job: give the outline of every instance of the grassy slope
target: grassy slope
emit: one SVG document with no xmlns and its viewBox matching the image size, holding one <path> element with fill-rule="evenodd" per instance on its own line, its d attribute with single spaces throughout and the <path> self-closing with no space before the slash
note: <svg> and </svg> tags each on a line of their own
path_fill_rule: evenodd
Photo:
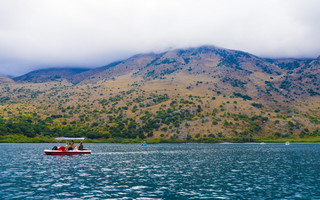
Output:
<svg viewBox="0 0 320 200">
<path fill-rule="evenodd" d="M 299 127 L 293 127 L 290 135 L 297 137 L 305 127 L 312 131 L 318 128 L 317 124 L 312 124 L 307 116 L 312 113 L 310 110 L 316 110 L 319 106 L 319 102 L 317 98 L 308 100 L 304 103 L 295 103 L 286 105 L 280 112 L 275 112 L 275 109 L 262 100 L 256 101 L 245 100 L 239 97 L 230 96 L 222 94 L 217 94 L 217 91 L 208 90 L 209 85 L 205 83 L 210 79 L 204 76 L 195 77 L 184 74 L 178 74 L 174 76 L 169 76 L 164 80 L 151 80 L 146 82 L 138 78 L 132 78 L 128 75 L 118 77 L 116 80 L 103 82 L 96 85 L 82 85 L 72 86 L 67 83 L 55 83 L 20 85 L 15 85 L 11 87 L 12 90 L 21 88 L 21 85 L 25 89 L 32 88 L 43 92 L 36 98 L 23 98 L 22 103 L 9 104 L 5 104 L 0 107 L 2 111 L 4 118 L 21 115 L 32 116 L 36 113 L 40 118 L 44 119 L 54 114 L 68 115 L 65 117 L 56 119 L 48 126 L 55 127 L 63 127 L 63 122 L 69 124 L 75 121 L 79 123 L 81 115 L 86 115 L 86 120 L 81 125 L 90 125 L 96 121 L 99 125 L 93 129 L 103 132 L 103 124 L 108 121 L 108 116 L 113 115 L 119 115 L 113 111 L 125 106 L 129 109 L 121 111 L 125 116 L 136 119 L 138 122 L 143 123 L 138 119 L 143 116 L 145 111 L 155 113 L 161 109 L 165 109 L 170 108 L 171 101 L 177 101 L 175 108 L 188 109 L 194 112 L 199 104 L 203 110 L 195 116 L 192 120 L 181 122 L 180 128 L 174 127 L 170 130 L 170 125 L 162 125 L 161 128 L 168 127 L 167 131 L 155 130 L 152 138 L 165 138 L 169 139 L 175 137 L 181 140 L 185 140 L 189 134 L 194 138 L 198 133 L 198 137 L 205 137 L 212 134 L 219 139 L 219 133 L 226 137 L 230 136 L 239 137 L 235 132 L 240 133 L 248 127 L 248 122 L 241 120 L 237 120 L 231 116 L 240 113 L 251 117 L 255 115 L 260 115 L 268 118 L 268 121 L 259 124 L 263 129 L 249 136 L 258 137 L 273 136 L 274 132 L 278 132 L 282 135 L 288 134 L 289 130 L 288 122 L 291 121 L 295 124 L 299 122 Z M 153 105 L 153 95 L 159 95 L 162 94 L 167 94 L 170 98 L 166 101 Z M 119 95 L 123 98 L 116 102 L 104 106 L 98 102 L 103 99 L 107 99 Z M 150 103 L 150 107 L 140 107 L 139 103 L 132 102 L 138 97 L 142 97 L 145 105 Z M 264 105 L 261 109 L 251 105 L 254 102 L 259 102 Z M 181 104 L 181 99 L 187 100 L 195 104 Z M 17 98 L 23 92 L 16 92 L 13 98 Z M 185 89 L 190 83 L 193 85 L 191 89 Z M 132 112 L 132 108 L 137 105 L 137 111 Z M 121 91 L 131 91 L 135 91 L 129 94 L 124 93 Z M 211 114 L 214 109 L 218 109 L 214 116 Z M 229 85 L 219 86 L 222 87 L 232 89 Z M 217 121 L 216 125 L 212 125 L 212 121 Z M 233 124 L 229 125 L 225 125 L 225 121 Z M 80 108 L 74 108 L 79 104 Z M 195 84 L 201 80 L 202 83 Z M 111 111 L 111 113 L 101 111 Z M 51 88 L 57 88 L 55 91 Z M 276 139 L 267 139 L 273 141 Z"/>
</svg>

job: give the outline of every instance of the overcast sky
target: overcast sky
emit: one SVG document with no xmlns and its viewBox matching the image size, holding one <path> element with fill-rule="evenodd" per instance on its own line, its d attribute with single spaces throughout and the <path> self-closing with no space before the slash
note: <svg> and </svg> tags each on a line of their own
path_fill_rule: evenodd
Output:
<svg viewBox="0 0 320 200">
<path fill-rule="evenodd" d="M 178 48 L 192 47 L 204 45 L 212 45 L 249 52 L 262 57 L 316 57 L 320 55 L 320 0 L 195 0 L 50 0 L 0 0 L 0 74 L 12 75 L 17 76 L 35 69 L 53 67 L 98 67 L 113 61 L 127 58 L 137 53 L 158 52 Z"/>
</svg>

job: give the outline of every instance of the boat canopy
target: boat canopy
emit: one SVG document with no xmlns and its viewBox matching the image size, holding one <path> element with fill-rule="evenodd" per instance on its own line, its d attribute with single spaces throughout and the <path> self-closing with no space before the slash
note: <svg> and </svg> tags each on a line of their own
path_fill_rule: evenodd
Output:
<svg viewBox="0 0 320 200">
<path fill-rule="evenodd" d="M 55 140 L 83 140 L 86 138 L 76 138 L 62 137 L 58 137 L 60 138 L 55 138 Z"/>
</svg>

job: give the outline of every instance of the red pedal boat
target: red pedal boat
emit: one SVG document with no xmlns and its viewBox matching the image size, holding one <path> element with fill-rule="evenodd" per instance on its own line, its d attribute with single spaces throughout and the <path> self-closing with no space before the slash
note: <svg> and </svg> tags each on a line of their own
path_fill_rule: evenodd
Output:
<svg viewBox="0 0 320 200">
<path fill-rule="evenodd" d="M 91 154 L 91 150 L 78 148 L 80 146 L 78 145 L 77 147 L 72 150 L 65 150 L 67 149 L 63 146 L 61 146 L 58 148 L 50 150 L 44 150 L 45 154 L 48 155 L 69 155 L 86 154 Z M 81 142 L 86 138 L 68 138 L 62 137 L 60 138 L 55 138 L 55 140 L 63 140 L 67 141 L 74 140 L 81 140 Z"/>
</svg>

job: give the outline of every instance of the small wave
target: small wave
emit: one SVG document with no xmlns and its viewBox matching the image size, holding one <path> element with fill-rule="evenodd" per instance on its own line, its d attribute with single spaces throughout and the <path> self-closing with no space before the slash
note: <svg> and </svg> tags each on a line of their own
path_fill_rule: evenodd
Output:
<svg viewBox="0 0 320 200">
<path fill-rule="evenodd" d="M 117 155 L 132 154 L 148 154 L 157 153 L 157 151 L 142 151 L 140 152 L 103 152 L 91 153 L 94 155 Z"/>
</svg>

